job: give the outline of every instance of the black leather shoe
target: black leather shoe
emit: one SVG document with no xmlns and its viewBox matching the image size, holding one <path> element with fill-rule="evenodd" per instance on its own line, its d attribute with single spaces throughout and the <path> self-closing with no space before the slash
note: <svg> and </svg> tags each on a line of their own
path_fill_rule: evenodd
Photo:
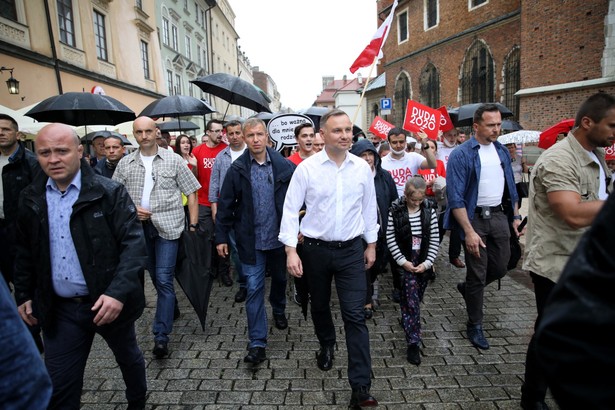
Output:
<svg viewBox="0 0 615 410">
<path fill-rule="evenodd" d="M 483 330 L 481 325 L 467 325 L 467 336 L 470 342 L 476 347 L 480 349 L 485 350 L 489 349 L 489 344 L 484 335 Z"/>
<path fill-rule="evenodd" d="M 244 357 L 244 362 L 248 363 L 257 364 L 258 364 L 266 360 L 266 352 L 264 347 L 253 347 L 248 350 L 248 354 Z"/>
<path fill-rule="evenodd" d="M 547 404 L 542 400 L 538 400 L 534 401 L 530 400 L 525 400 L 522 396 L 521 403 L 521 408 L 524 410 L 549 410 L 549 408 Z"/>
<path fill-rule="evenodd" d="M 458 291 L 465 300 L 466 283 L 464 282 L 459 282 L 456 286 L 456 287 Z"/>
<path fill-rule="evenodd" d="M 454 258 L 452 258 L 450 259 L 450 263 L 457 268 L 465 268 L 466 266 L 464 262 L 458 257 Z"/>
<path fill-rule="evenodd" d="M 177 300 L 175 304 L 174 311 L 173 320 L 177 320 L 181 315 L 181 312 L 177 303 Z"/>
<path fill-rule="evenodd" d="M 241 303 L 245 301 L 247 296 L 247 289 L 245 288 L 240 288 L 235 295 L 234 299 L 236 303 Z"/>
<path fill-rule="evenodd" d="M 420 347 L 416 344 L 410 344 L 407 348 L 407 361 L 412 364 L 419 366 L 421 363 Z"/>
<path fill-rule="evenodd" d="M 153 351 L 154 356 L 158 359 L 162 359 L 168 355 L 168 347 L 166 342 L 162 342 L 156 341 L 155 344 Z"/>
<path fill-rule="evenodd" d="M 143 399 L 133 400 L 134 401 L 129 401 L 128 404 L 127 410 L 144 410 L 145 408 L 146 401 L 143 397 Z"/>
<path fill-rule="evenodd" d="M 288 322 L 286 317 L 285 314 L 273 314 L 274 324 L 277 329 L 283 330 L 287 328 L 288 326 Z"/>
<path fill-rule="evenodd" d="M 400 303 L 401 297 L 401 291 L 398 289 L 394 289 L 391 296 L 393 301 L 396 303 Z"/>
<path fill-rule="evenodd" d="M 224 273 L 226 274 L 220 274 L 220 278 L 222 283 L 225 287 L 231 287 L 233 283 L 233 281 L 228 273 Z"/>
<path fill-rule="evenodd" d="M 369 387 L 363 386 L 357 389 L 353 389 L 349 405 L 349 409 L 360 409 L 364 407 L 374 407 L 378 406 L 378 401 L 369 393 Z"/>
<path fill-rule="evenodd" d="M 328 371 L 332 368 L 334 356 L 334 346 L 322 346 L 317 356 L 317 364 L 318 368 L 324 371 Z"/>
</svg>

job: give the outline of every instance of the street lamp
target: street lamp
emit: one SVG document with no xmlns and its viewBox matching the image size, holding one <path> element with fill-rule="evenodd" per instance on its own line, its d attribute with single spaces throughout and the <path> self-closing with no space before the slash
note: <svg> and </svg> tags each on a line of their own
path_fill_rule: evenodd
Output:
<svg viewBox="0 0 615 410">
<path fill-rule="evenodd" d="M 6 82 L 8 89 L 10 94 L 19 94 L 19 81 L 14 78 L 13 75 L 13 68 L 8 68 L 3 66 L 1 67 L 0 68 L 0 72 L 7 71 L 11 72 L 10 73 L 10 77 Z"/>
</svg>

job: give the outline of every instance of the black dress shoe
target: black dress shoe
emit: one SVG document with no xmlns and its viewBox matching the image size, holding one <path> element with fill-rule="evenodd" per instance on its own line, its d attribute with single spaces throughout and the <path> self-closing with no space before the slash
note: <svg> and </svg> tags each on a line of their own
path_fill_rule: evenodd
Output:
<svg viewBox="0 0 615 410">
<path fill-rule="evenodd" d="M 328 371 L 332 368 L 334 356 L 334 346 L 322 346 L 317 356 L 317 364 L 318 368 L 324 371 Z"/>
<path fill-rule="evenodd" d="M 549 408 L 547 404 L 542 400 L 538 400 L 534 401 L 530 400 L 525 400 L 522 396 L 521 403 L 521 408 L 524 410 L 549 410 Z"/>
<path fill-rule="evenodd" d="M 240 288 L 235 295 L 234 299 L 236 303 L 241 303 L 245 301 L 247 296 L 247 289 L 245 288 Z"/>
<path fill-rule="evenodd" d="M 177 303 L 177 300 L 174 307 L 174 311 L 173 320 L 177 320 L 181 315 L 181 312 Z"/>
<path fill-rule="evenodd" d="M 467 324 L 467 336 L 472 345 L 480 349 L 485 350 L 489 349 L 489 344 L 484 335 L 483 330 L 481 325 L 473 325 Z"/>
<path fill-rule="evenodd" d="M 283 330 L 287 328 L 288 326 L 288 322 L 286 317 L 285 314 L 273 314 L 274 324 L 277 329 Z"/>
<path fill-rule="evenodd" d="M 410 344 L 407 348 L 407 361 L 412 364 L 419 366 L 421 363 L 420 347 L 416 344 Z"/>
<path fill-rule="evenodd" d="M 370 393 L 368 387 L 364 386 L 357 389 L 353 389 L 349 405 L 349 408 L 354 409 L 360 409 L 364 407 L 374 407 L 378 406 L 378 402 Z"/>
<path fill-rule="evenodd" d="M 222 283 L 225 287 L 231 287 L 233 283 L 233 281 L 231 278 L 229 273 L 224 273 L 219 275 Z"/>
<path fill-rule="evenodd" d="M 253 347 L 248 350 L 248 354 L 244 357 L 244 362 L 248 363 L 257 364 L 258 364 L 266 360 L 266 351 L 264 347 Z"/>
<path fill-rule="evenodd" d="M 456 287 L 458 291 L 462 296 L 465 300 L 466 283 L 464 282 L 459 282 L 456 286 Z"/>
<path fill-rule="evenodd" d="M 128 402 L 128 405 L 127 410 L 144 410 L 146 402 L 145 398 L 142 399 L 134 400 Z"/>
<path fill-rule="evenodd" d="M 162 342 L 156 341 L 155 344 L 153 351 L 154 356 L 158 359 L 165 358 L 168 354 L 168 347 L 166 342 Z"/>
</svg>

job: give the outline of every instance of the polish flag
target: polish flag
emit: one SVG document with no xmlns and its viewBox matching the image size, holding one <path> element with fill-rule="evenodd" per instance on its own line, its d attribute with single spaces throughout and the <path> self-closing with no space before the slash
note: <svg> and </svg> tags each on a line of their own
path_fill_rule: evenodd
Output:
<svg viewBox="0 0 615 410">
<path fill-rule="evenodd" d="M 370 66 L 376 57 L 382 58 L 382 47 L 386 40 L 389 33 L 394 16 L 395 10 L 398 4 L 398 0 L 395 0 L 388 16 L 385 21 L 381 24 L 371 41 L 354 62 L 350 68 L 350 72 L 354 74 L 359 68 Z"/>
</svg>

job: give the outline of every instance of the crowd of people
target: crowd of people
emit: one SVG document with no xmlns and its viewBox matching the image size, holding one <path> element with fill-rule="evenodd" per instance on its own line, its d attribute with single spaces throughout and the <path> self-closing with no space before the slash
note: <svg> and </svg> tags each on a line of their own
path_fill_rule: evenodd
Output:
<svg viewBox="0 0 615 410">
<path fill-rule="evenodd" d="M 100 334 L 111 349 L 124 377 L 128 409 L 144 409 L 147 389 L 144 355 L 136 340 L 134 324 L 144 310 L 145 269 L 158 295 L 152 327 L 154 358 L 168 357 L 174 319 L 180 314 L 174 287 L 174 274 L 181 234 L 187 231 L 212 249 L 211 273 L 226 287 L 238 283 L 235 303 L 244 303 L 248 326 L 246 363 L 255 366 L 266 360 L 269 328 L 265 298 L 266 281 L 270 279 L 269 299 L 274 327 L 282 332 L 289 326 L 286 314 L 288 275 L 293 278 L 292 297 L 309 310 L 319 344 L 315 365 L 324 372 L 333 368 L 337 338 L 330 305 L 333 279 L 344 324 L 351 408 L 378 406 L 378 401 L 371 392 L 371 355 L 367 323 L 379 305 L 378 277 L 388 271 L 395 285 L 391 297 L 399 306 L 407 344 L 407 362 L 421 365 L 421 305 L 428 283 L 436 278 L 435 263 L 445 232 L 449 231 L 449 262 L 458 269 L 466 268 L 465 280 L 456 285 L 467 309 L 466 339 L 476 348 L 486 350 L 491 346 L 483 329 L 484 288 L 503 277 L 508 270 L 511 237 L 522 235 L 518 187 L 529 168 L 516 148 L 500 145 L 502 117 L 496 104 L 483 104 L 475 111 L 471 138 L 462 143 L 459 129 L 446 129 L 439 141 L 392 127 L 385 140 L 375 135 L 357 138 L 348 114 L 335 108 L 322 115 L 318 131 L 310 123 L 296 126 L 297 149 L 289 158 L 272 149 L 264 121 L 252 117 L 244 122 L 209 120 L 201 145 L 185 134 L 176 137 L 174 150 L 151 118 L 137 117 L 132 126 L 139 149 L 125 155 L 121 138 L 111 137 L 95 140 L 96 160 L 84 160 L 84 148 L 73 129 L 63 124 L 49 124 L 38 133 L 33 154 L 17 140 L 17 123 L 9 116 L 0 116 L 0 165 L 2 172 L 0 239 L 4 245 L 0 268 L 7 283 L 13 287 L 20 323 L 14 309 L 3 302 L 10 334 L 27 334 L 18 341 L 26 347 L 11 359 L 14 366 L 29 368 L 24 384 L 32 392 L 28 398 L 0 382 L 0 395 L 5 402 L 42 408 L 78 408 L 88 354 L 95 334 Z M 572 251 L 601 208 L 611 190 L 611 173 L 604 160 L 604 149 L 615 142 L 615 97 L 599 92 L 580 106 L 572 132 L 540 157 L 529 178 L 529 219 L 524 269 L 529 271 L 534 283 L 538 313 L 536 328 L 544 321 L 545 306 Z M 524 409 L 545 408 L 546 387 L 557 383 L 556 373 L 544 370 L 557 363 L 541 361 L 540 340 L 533 336 L 528 348 L 521 404 Z M 9 294 L 3 282 L 0 294 Z M 35 356 L 44 351 L 44 363 Z"/>
</svg>

